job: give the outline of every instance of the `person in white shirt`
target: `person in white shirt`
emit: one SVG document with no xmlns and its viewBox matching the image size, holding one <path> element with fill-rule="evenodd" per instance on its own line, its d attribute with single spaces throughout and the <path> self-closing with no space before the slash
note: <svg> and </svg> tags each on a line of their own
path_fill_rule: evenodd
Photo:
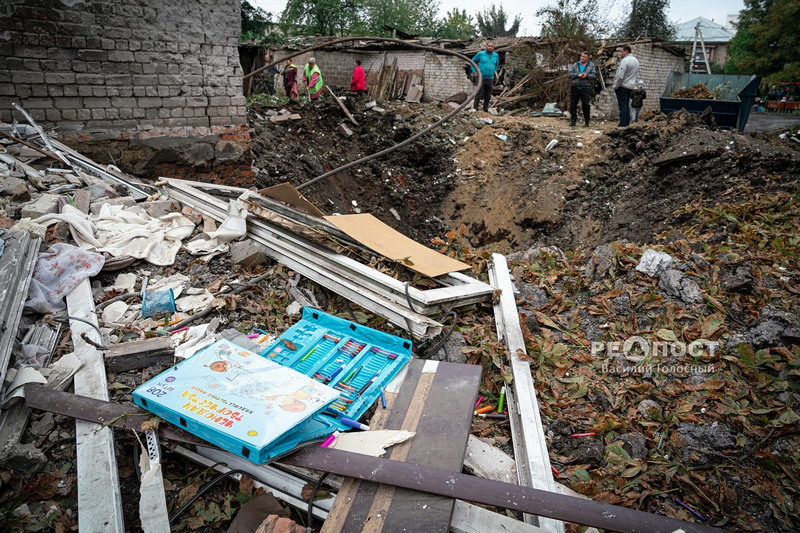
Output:
<svg viewBox="0 0 800 533">
<path fill-rule="evenodd" d="M 630 125 L 630 98 L 639 73 L 639 62 L 631 53 L 631 47 L 626 44 L 620 48 L 620 54 L 621 60 L 614 79 L 613 84 L 618 103 L 620 118 L 618 126 L 623 127 Z"/>
</svg>

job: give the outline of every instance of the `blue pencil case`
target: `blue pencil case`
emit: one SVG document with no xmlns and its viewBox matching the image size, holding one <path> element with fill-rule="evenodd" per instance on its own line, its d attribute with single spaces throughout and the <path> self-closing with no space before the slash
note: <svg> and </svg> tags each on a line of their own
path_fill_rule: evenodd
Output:
<svg viewBox="0 0 800 533">
<path fill-rule="evenodd" d="M 279 338 L 261 352 L 265 358 L 287 367 L 335 389 L 339 396 L 321 412 L 314 415 L 308 423 L 293 430 L 286 438 L 288 442 L 296 438 L 296 445 L 309 441 L 323 438 L 335 431 L 345 431 L 351 429 L 342 419 L 358 420 L 378 399 L 383 389 L 411 359 L 412 341 L 340 318 L 306 306 L 300 321 L 291 327 Z"/>
</svg>

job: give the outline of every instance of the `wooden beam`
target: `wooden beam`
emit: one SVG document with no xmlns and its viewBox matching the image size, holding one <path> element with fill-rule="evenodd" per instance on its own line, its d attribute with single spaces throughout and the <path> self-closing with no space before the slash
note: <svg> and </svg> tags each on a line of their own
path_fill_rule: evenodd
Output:
<svg viewBox="0 0 800 533">
<path fill-rule="evenodd" d="M 125 532 L 113 433 L 112 428 L 76 419 L 78 505 L 79 509 L 78 518 L 80 531 L 107 532 Z M 102 345 L 103 341 L 99 334 L 98 323 L 89 279 L 86 278 L 66 296 L 69 316 L 86 321 L 70 320 L 71 335 L 75 354 L 83 364 L 74 377 L 75 393 L 108 402 L 109 397 L 102 353 L 82 338 L 82 332 Z"/>
<path fill-rule="evenodd" d="M 106 368 L 109 372 L 119 372 L 149 367 L 155 364 L 171 363 L 174 358 L 174 346 L 170 337 L 162 336 L 111 345 L 104 355 Z"/>
<path fill-rule="evenodd" d="M 343 103 L 333 92 L 327 84 L 325 87 L 342 110 L 346 116 L 355 126 L 359 126 L 359 123 L 355 119 L 350 112 Z"/>
<path fill-rule="evenodd" d="M 536 390 L 534 386 L 529 363 L 521 359 L 519 355 L 526 354 L 525 342 L 520 325 L 512 284 L 504 255 L 492 254 L 493 261 L 489 266 L 489 275 L 492 285 L 500 291 L 500 297 L 494 308 L 498 339 L 504 343 L 508 351 L 513 378 L 512 387 L 507 390 L 507 403 L 511 425 L 514 453 L 517 463 L 518 480 L 521 485 L 551 492 L 555 492 L 555 484 L 552 475 L 551 466 L 539 410 Z M 529 515 L 525 522 L 534 523 L 551 532 L 564 533 L 563 523 L 544 517 L 537 520 Z"/>
</svg>

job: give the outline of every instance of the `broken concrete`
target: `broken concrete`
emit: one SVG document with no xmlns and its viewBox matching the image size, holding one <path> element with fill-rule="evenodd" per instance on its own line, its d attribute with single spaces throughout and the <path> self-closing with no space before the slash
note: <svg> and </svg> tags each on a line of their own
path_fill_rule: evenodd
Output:
<svg viewBox="0 0 800 533">
<path fill-rule="evenodd" d="M 674 264 L 672 257 L 668 254 L 651 249 L 647 249 L 643 254 L 636 268 L 636 271 L 641 272 L 651 277 L 657 277 L 664 272 L 673 268 Z"/>
</svg>

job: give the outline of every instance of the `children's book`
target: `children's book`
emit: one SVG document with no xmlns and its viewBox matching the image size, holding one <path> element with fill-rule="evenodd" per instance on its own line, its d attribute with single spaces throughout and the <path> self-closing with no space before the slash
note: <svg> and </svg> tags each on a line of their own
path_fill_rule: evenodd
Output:
<svg viewBox="0 0 800 533">
<path fill-rule="evenodd" d="M 338 391 L 291 368 L 283 366 L 225 340 L 220 340 L 150 380 L 136 389 L 133 393 L 135 403 L 174 424 L 224 449 L 257 463 L 261 463 L 291 450 L 294 444 L 282 443 L 287 434 L 309 422 L 311 417 L 332 403 L 340 395 Z"/>
</svg>

